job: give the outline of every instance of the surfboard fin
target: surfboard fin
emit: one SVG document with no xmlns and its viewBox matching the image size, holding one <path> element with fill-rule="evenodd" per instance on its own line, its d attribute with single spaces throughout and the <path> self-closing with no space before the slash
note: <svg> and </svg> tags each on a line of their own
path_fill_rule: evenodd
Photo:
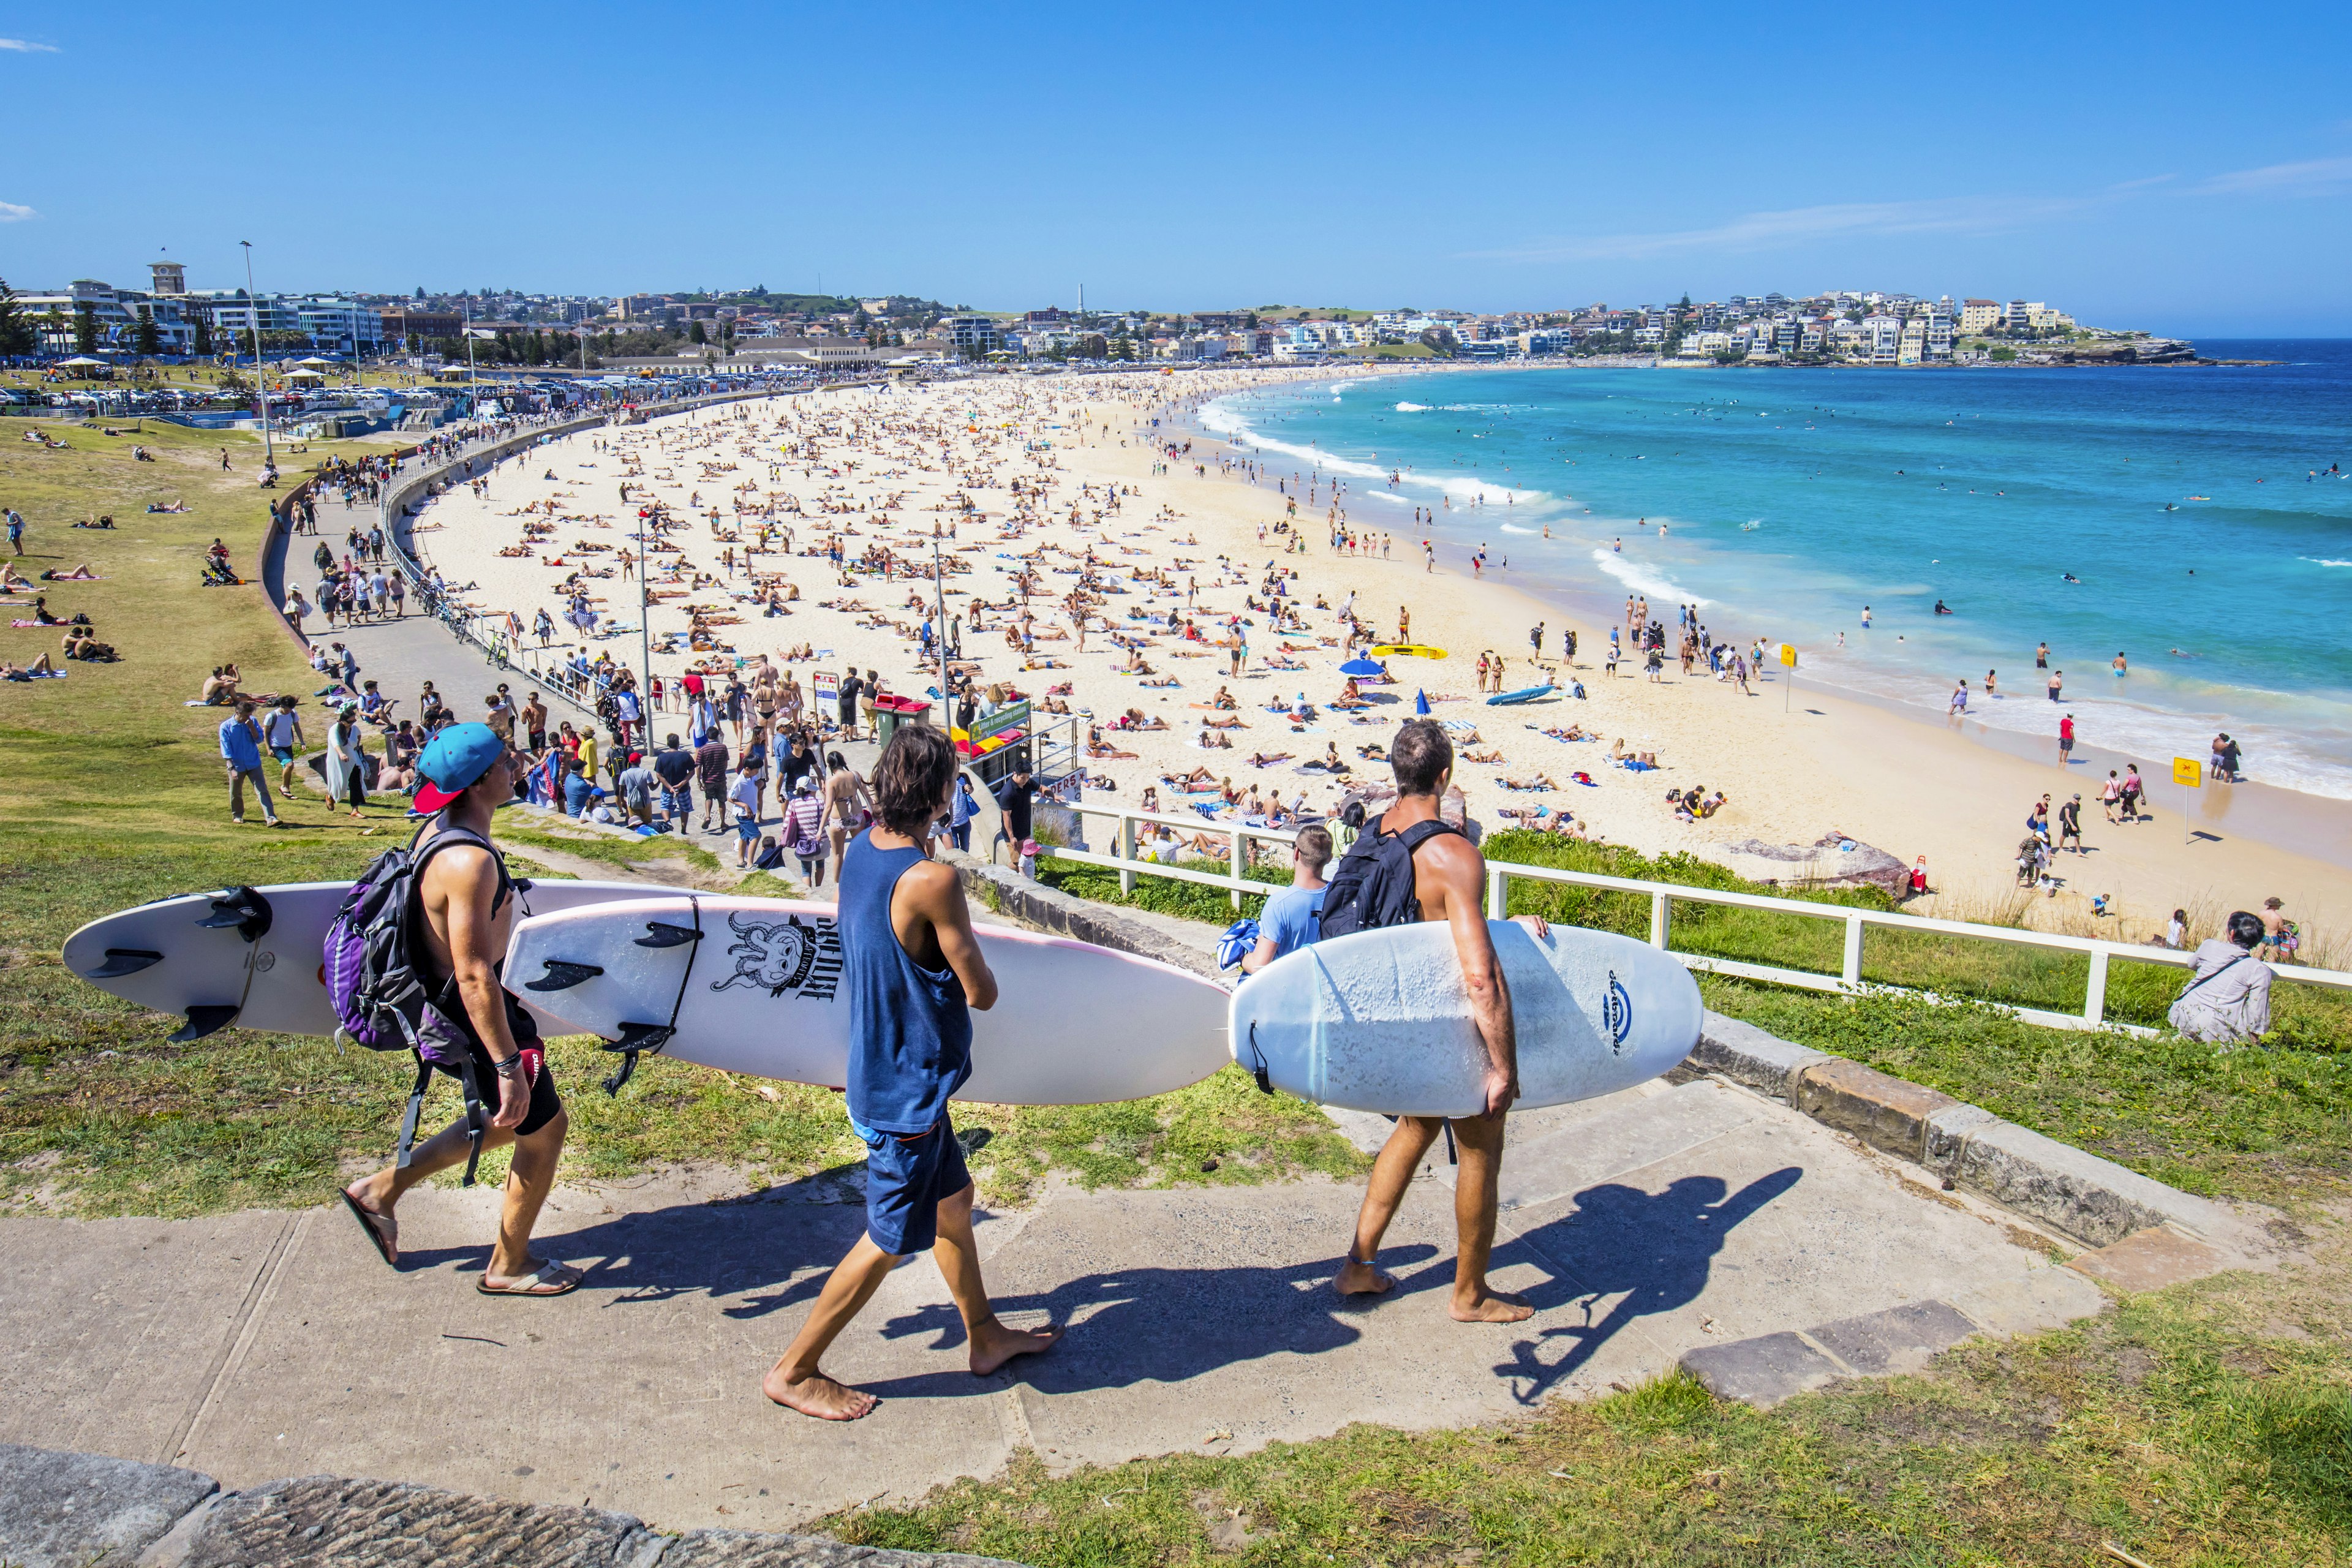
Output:
<svg viewBox="0 0 2352 1568">
<path fill-rule="evenodd" d="M 105 963 L 100 967 L 84 974 L 86 981 L 118 978 L 140 972 L 163 960 L 163 953 L 147 950 L 129 950 L 110 948 L 105 950 Z"/>
<path fill-rule="evenodd" d="M 618 1069 L 602 1081 L 607 1096 L 615 1096 L 632 1077 L 641 1053 L 658 1053 L 675 1035 L 673 1026 L 626 1022 L 621 1025 L 621 1039 L 603 1044 L 601 1049 L 624 1055 L 624 1059 Z"/>
<path fill-rule="evenodd" d="M 214 929 L 236 928 L 243 939 L 249 942 L 257 941 L 270 930 L 274 914 L 267 898 L 251 886 L 239 886 L 213 895 L 210 901 L 211 914 L 196 923 L 201 927 Z"/>
<path fill-rule="evenodd" d="M 701 939 L 702 932 L 697 930 L 659 921 L 647 921 L 647 935 L 635 940 L 635 944 L 644 948 L 659 949 L 679 946 Z"/>
<path fill-rule="evenodd" d="M 232 1022 L 240 1011 L 240 1006 L 223 1005 L 190 1005 L 184 1026 L 167 1037 L 171 1043 L 191 1043 L 214 1034 Z"/>
<path fill-rule="evenodd" d="M 545 973 L 539 979 L 524 983 L 524 988 L 538 993 L 546 993 L 564 990 L 606 973 L 601 966 L 551 959 L 543 960 Z"/>
</svg>

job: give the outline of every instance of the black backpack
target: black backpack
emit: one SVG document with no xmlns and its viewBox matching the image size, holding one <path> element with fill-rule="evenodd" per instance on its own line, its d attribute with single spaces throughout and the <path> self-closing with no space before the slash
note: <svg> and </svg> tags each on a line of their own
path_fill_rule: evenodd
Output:
<svg viewBox="0 0 2352 1568">
<path fill-rule="evenodd" d="M 1412 855 L 1420 845 L 1436 835 L 1461 831 L 1438 818 L 1414 824 L 1391 836 L 1381 829 L 1384 814 L 1369 821 L 1331 877 L 1319 917 L 1318 941 L 1360 931 L 1416 922 L 1421 919 Z"/>
</svg>

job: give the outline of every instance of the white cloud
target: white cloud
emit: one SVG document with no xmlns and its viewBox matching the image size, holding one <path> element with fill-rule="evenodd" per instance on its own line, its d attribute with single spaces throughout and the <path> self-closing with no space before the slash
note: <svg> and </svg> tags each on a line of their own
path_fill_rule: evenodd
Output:
<svg viewBox="0 0 2352 1568">
<path fill-rule="evenodd" d="M 1895 202 L 1837 204 L 1748 214 L 1712 227 L 1654 233 L 1634 233 L 1538 241 L 1523 247 L 1467 254 L 1483 258 L 1528 262 L 1603 259 L 1640 259 L 1690 250 L 1755 251 L 1837 237 L 1933 233 L 1989 233 L 2074 212 L 2095 204 L 2095 198 L 1952 197 Z"/>
<path fill-rule="evenodd" d="M 2352 156 L 2274 164 L 2210 176 L 2192 188 L 2196 195 L 2263 194 L 2299 195 L 2323 194 L 2352 182 Z"/>
<path fill-rule="evenodd" d="M 0 51 L 27 53 L 43 52 L 51 53 L 61 52 L 54 46 L 14 38 L 0 38 Z"/>
<path fill-rule="evenodd" d="M 33 207 L 0 201 L 0 223 L 10 223 L 26 220 L 38 216 Z"/>
</svg>

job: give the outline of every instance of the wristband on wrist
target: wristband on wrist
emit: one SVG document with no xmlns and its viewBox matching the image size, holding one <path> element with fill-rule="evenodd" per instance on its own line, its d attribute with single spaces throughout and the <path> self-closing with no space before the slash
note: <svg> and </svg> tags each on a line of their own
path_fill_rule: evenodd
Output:
<svg viewBox="0 0 2352 1568">
<path fill-rule="evenodd" d="M 520 1071 L 522 1063 L 520 1054 L 502 1059 L 493 1059 L 493 1068 L 498 1076 L 503 1079 L 511 1078 Z"/>
</svg>

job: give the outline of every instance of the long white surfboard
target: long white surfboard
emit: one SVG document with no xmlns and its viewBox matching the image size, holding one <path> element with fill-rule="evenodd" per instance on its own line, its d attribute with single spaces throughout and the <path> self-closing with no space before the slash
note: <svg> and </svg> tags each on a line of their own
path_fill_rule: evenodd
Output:
<svg viewBox="0 0 2352 1568">
<path fill-rule="evenodd" d="M 509 988 L 562 1018 L 564 1026 L 709 1067 L 786 1081 L 841 1088 L 846 1077 L 850 1003 L 842 984 L 843 954 L 834 905 L 731 896 L 676 894 L 534 916 L 514 929 L 504 972 Z M 972 1076 L 957 1099 L 983 1103 L 1047 1105 L 1108 1103 L 1173 1091 L 1212 1075 L 1227 1061 L 1224 991 L 1206 979 L 1159 962 L 1041 933 L 982 925 L 976 934 L 1001 993 L 993 1009 L 973 1013 Z"/>
<path fill-rule="evenodd" d="M 1296 950 L 1244 982 L 1230 1000 L 1234 1059 L 1278 1088 L 1318 1103 L 1382 1113 L 1458 1116 L 1481 1112 L 1487 1054 L 1475 1025 L 1448 925 L 1419 923 L 1352 934 Z M 1626 1089 L 1668 1071 L 1688 1056 L 1701 1032 L 1702 1006 L 1696 983 L 1678 962 L 1640 942 L 1611 933 L 1556 926 L 1541 940 L 1515 921 L 1487 922 L 1513 1005 L 1523 1109 L 1584 1100 Z"/>
<path fill-rule="evenodd" d="M 346 880 L 274 885 L 165 898 L 93 921 L 67 938 L 61 956 L 68 970 L 104 991 L 158 1012 L 184 1014 L 188 1022 L 173 1039 L 193 1040 L 227 1026 L 298 1035 L 331 1036 L 338 1026 L 322 978 L 326 933 L 352 883 Z M 520 895 L 524 910 L 542 913 L 617 900 L 640 899 L 663 889 L 645 883 L 533 879 Z M 556 1022 L 551 1015 L 541 1014 L 542 1026 Z"/>
</svg>

